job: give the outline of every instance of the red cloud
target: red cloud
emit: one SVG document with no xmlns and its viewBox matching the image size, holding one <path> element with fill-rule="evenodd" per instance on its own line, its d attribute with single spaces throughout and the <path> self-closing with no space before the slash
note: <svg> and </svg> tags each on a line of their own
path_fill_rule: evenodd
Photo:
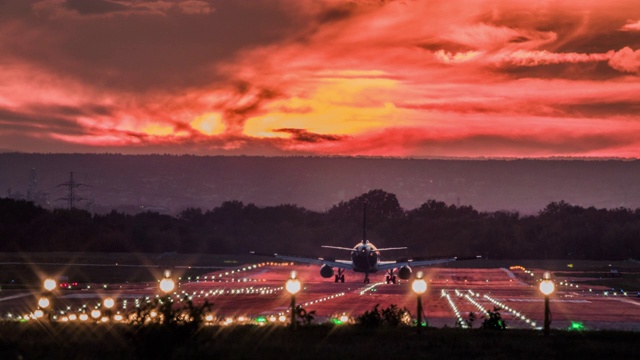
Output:
<svg viewBox="0 0 640 360">
<path fill-rule="evenodd" d="M 640 140 L 628 134 L 637 133 L 637 94 L 640 90 L 640 40 L 634 36 L 640 12 L 635 0 L 583 3 L 578 13 L 572 0 L 540 4 L 522 0 L 399 1 L 277 0 L 262 2 L 214 2 L 202 0 L 166 1 L 138 1 L 27 0 L 0 4 L 0 142 L 6 147 L 26 151 L 154 151 L 208 154 L 313 154 L 437 156 L 507 156 L 602 155 L 639 156 Z"/>
</svg>

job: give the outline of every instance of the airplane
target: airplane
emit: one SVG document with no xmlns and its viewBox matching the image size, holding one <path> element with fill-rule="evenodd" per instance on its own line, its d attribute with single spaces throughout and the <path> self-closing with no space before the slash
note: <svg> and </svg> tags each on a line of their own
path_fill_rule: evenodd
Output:
<svg viewBox="0 0 640 360">
<path fill-rule="evenodd" d="M 386 251 L 407 249 L 407 247 L 378 248 L 373 244 L 367 240 L 366 223 L 366 202 L 364 205 L 363 228 L 363 236 L 361 242 L 357 244 L 352 248 L 324 245 L 320 247 L 326 248 L 349 251 L 351 252 L 351 260 L 338 260 L 331 258 L 315 258 L 275 254 L 259 254 L 252 251 L 251 253 L 257 255 L 269 256 L 289 261 L 309 264 L 320 265 L 320 275 L 324 278 L 329 278 L 334 277 L 334 281 L 344 283 L 345 279 L 344 274 L 345 270 L 350 270 L 355 272 L 364 273 L 364 284 L 370 283 L 369 275 L 381 271 L 387 271 L 386 280 L 387 284 L 391 283 L 395 284 L 398 277 L 404 280 L 408 280 L 411 276 L 412 271 L 410 266 L 425 266 L 463 260 L 472 260 L 481 258 L 481 256 L 465 257 L 433 258 L 406 258 L 393 261 L 385 261 L 381 260 L 381 252 Z M 336 275 L 334 268 L 338 269 Z M 395 272 L 397 268 L 397 277 Z"/>
</svg>

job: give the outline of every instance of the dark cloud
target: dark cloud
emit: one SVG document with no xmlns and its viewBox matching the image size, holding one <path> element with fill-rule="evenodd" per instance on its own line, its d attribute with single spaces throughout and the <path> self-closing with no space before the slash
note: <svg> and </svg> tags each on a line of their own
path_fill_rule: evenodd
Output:
<svg viewBox="0 0 640 360">
<path fill-rule="evenodd" d="M 130 8 L 123 4 L 112 1 L 104 0 L 67 0 L 65 4 L 64 4 L 68 9 L 77 11 L 80 14 L 104 14 L 128 10 Z"/>
<path fill-rule="evenodd" d="M 241 51 L 268 44 L 287 38 L 298 20 L 272 2 L 217 1 L 212 5 L 217 10 L 206 15 L 191 15 L 178 11 L 169 11 L 163 17 L 156 14 L 134 12 L 124 16 L 95 17 L 87 18 L 77 16 L 46 18 L 24 13 L 24 6 L 3 6 L 6 10 L 15 12 L 18 16 L 0 27 L 0 50 L 25 63 L 29 63 L 63 77 L 71 78 L 92 84 L 98 88 L 131 91 L 165 92 L 209 85 L 236 76 L 216 71 L 219 64 L 233 59 Z M 93 14 L 122 9 L 121 5 L 105 1 L 78 1 L 68 3 L 69 8 Z"/>
<path fill-rule="evenodd" d="M 318 16 L 318 21 L 321 23 L 326 23 L 335 22 L 347 19 L 352 16 L 356 13 L 357 7 L 356 3 L 350 2 L 343 3 L 327 9 L 321 12 Z"/>
<path fill-rule="evenodd" d="M 77 106 L 53 105 L 33 104 L 26 107 L 27 111 L 39 114 L 45 114 L 62 116 L 66 117 L 89 116 L 110 116 L 114 115 L 114 108 L 109 106 L 90 104 L 81 104 Z"/>
<path fill-rule="evenodd" d="M 581 80 L 587 79 L 594 80 L 609 80 L 623 77 L 625 74 L 615 70 L 605 61 L 593 61 L 595 62 L 573 63 L 543 64 L 535 66 L 524 66 L 508 65 L 508 64 L 493 68 L 492 70 L 498 73 L 505 74 L 517 79 L 524 78 L 558 79 Z"/>
<path fill-rule="evenodd" d="M 249 117 L 261 114 L 264 110 L 263 105 L 271 100 L 276 99 L 280 94 L 277 90 L 268 88 L 261 88 L 253 87 L 247 83 L 237 83 L 236 90 L 239 96 L 219 106 L 223 109 L 225 125 L 227 126 L 227 132 L 236 133 L 241 133 L 245 123 Z"/>
<path fill-rule="evenodd" d="M 586 33 L 581 36 L 575 37 L 565 43 L 556 50 L 560 52 L 574 52 L 595 53 L 606 52 L 610 50 L 618 50 L 626 46 L 628 46 L 635 49 L 640 48 L 640 37 L 637 33 L 620 31 L 617 29 L 612 29 L 607 31 L 589 33 Z"/>
<path fill-rule="evenodd" d="M 451 52 L 464 52 L 469 51 L 477 49 L 466 44 L 462 44 L 452 41 L 435 38 L 433 39 L 425 40 L 420 42 L 417 46 L 423 49 L 434 52 L 434 51 L 443 50 Z"/>
<path fill-rule="evenodd" d="M 18 112 L 6 109 L 0 109 L 0 127 L 2 133 L 8 133 L 23 132 L 36 134 L 61 133 L 78 135 L 85 133 L 84 128 L 68 118 L 62 116 L 50 115 L 45 115 L 38 113 Z"/>
<path fill-rule="evenodd" d="M 304 129 L 287 128 L 279 129 L 272 130 L 275 132 L 288 133 L 292 135 L 292 141 L 311 143 L 315 143 L 331 141 L 339 141 L 345 138 L 343 136 L 331 135 L 311 133 Z"/>
<path fill-rule="evenodd" d="M 353 154 L 367 154 L 380 149 L 385 149 L 389 153 L 397 153 L 401 154 L 407 151 L 420 156 L 469 156 L 473 157 L 478 155 L 499 157 L 506 156 L 511 157 L 526 156 L 524 157 L 563 155 L 570 156 L 579 154 L 602 153 L 609 151 L 615 153 L 621 148 L 632 145 L 638 141 L 639 135 L 626 133 L 611 133 L 579 135 L 566 133 L 562 134 L 547 135 L 521 134 L 517 135 L 497 134 L 480 134 L 442 138 L 436 134 L 422 129 L 389 129 L 365 138 L 355 139 L 356 144 L 349 144 Z"/>
<path fill-rule="evenodd" d="M 576 104 L 560 104 L 552 106 L 562 114 L 566 116 L 589 118 L 625 117 L 633 119 L 637 117 L 640 112 L 640 100 L 638 101 L 627 101 L 605 102 L 597 102 L 599 101 Z"/>
</svg>

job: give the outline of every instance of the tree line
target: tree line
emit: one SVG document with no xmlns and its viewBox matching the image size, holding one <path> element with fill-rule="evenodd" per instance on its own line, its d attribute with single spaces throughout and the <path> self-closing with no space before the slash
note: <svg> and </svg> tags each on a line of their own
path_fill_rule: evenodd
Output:
<svg viewBox="0 0 640 360">
<path fill-rule="evenodd" d="M 447 256 L 481 255 L 490 258 L 531 259 L 577 259 L 608 260 L 640 258 L 640 209 L 603 209 L 575 206 L 562 201 L 550 203 L 537 214 L 524 216 L 516 212 L 480 212 L 469 206 L 458 206 L 431 200 L 412 210 L 402 209 L 395 195 L 381 190 L 373 190 L 350 200 L 341 202 L 323 212 L 313 211 L 291 204 L 261 207 L 236 201 L 228 201 L 212 209 L 189 208 L 174 216 L 150 212 L 131 215 L 115 211 L 105 214 L 93 214 L 79 209 L 63 209 L 47 210 L 23 200 L 0 199 L 0 252 L 32 252 L 61 251 L 84 252 L 163 252 L 244 254 L 250 251 L 287 253 L 300 255 L 329 256 L 332 250 L 320 249 L 320 245 L 352 246 L 362 238 L 363 202 L 367 203 L 367 238 L 378 247 L 408 246 L 412 255 Z"/>
</svg>

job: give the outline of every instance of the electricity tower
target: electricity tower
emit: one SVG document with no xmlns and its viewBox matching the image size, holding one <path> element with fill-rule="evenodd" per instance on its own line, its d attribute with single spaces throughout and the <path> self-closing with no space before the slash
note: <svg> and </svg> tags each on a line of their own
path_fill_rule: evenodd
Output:
<svg viewBox="0 0 640 360">
<path fill-rule="evenodd" d="M 70 172 L 70 176 L 69 181 L 58 185 L 59 188 L 63 186 L 68 189 L 67 196 L 56 200 L 63 200 L 67 202 L 69 209 L 75 208 L 76 203 L 80 201 L 87 200 L 87 199 L 82 197 L 78 195 L 76 189 L 82 186 L 86 186 L 85 184 L 77 183 L 74 179 L 73 172 Z"/>
</svg>

